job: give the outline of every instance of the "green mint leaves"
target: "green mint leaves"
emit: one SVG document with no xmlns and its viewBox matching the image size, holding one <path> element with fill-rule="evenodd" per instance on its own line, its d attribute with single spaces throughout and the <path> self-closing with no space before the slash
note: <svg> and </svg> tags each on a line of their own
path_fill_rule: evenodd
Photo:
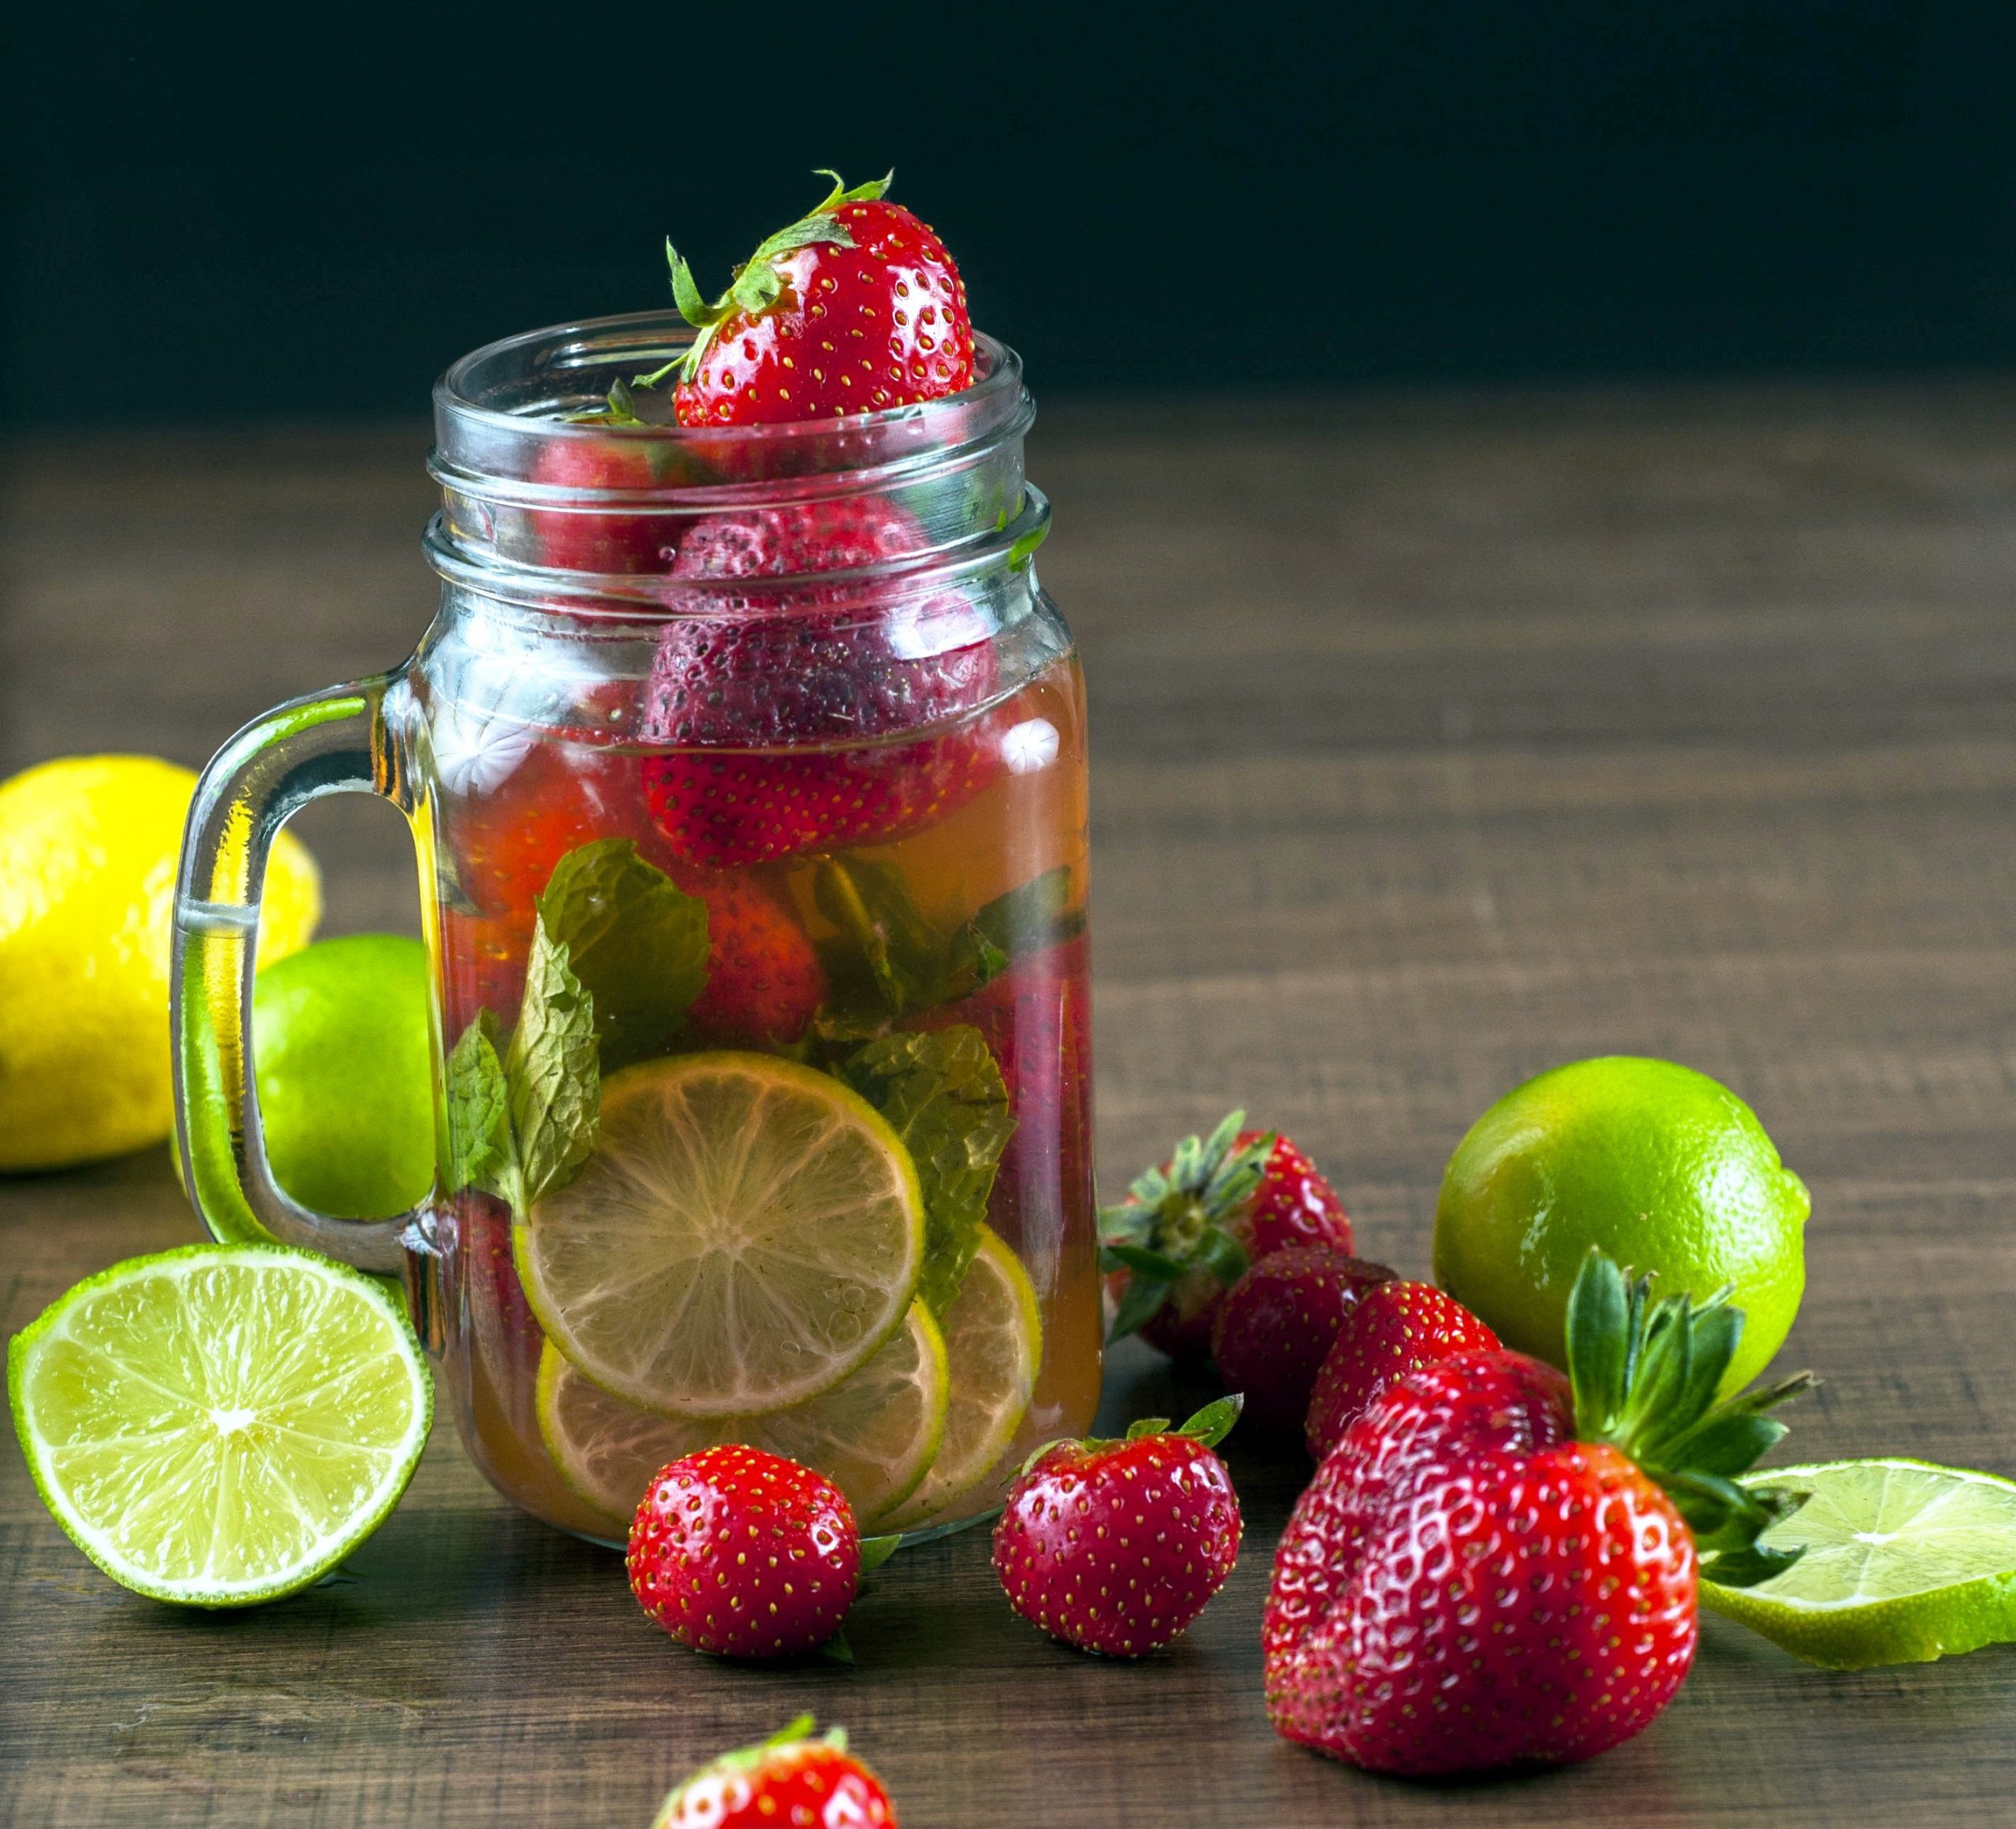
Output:
<svg viewBox="0 0 2016 1829">
<path fill-rule="evenodd" d="M 596 1146 L 602 1076 L 665 1049 L 684 1027 L 686 1009 L 706 984 L 709 949 L 706 905 L 683 894 L 627 839 L 602 839 L 579 847 L 561 857 L 539 901 L 523 1000 L 508 1046 L 500 1047 L 495 1016 L 484 1011 L 456 1042 L 447 1065 L 450 1188 L 476 1187 L 506 1200 L 520 1216 L 545 1194 L 569 1179 Z"/>
<path fill-rule="evenodd" d="M 600 1078 L 597 1064 L 594 1002 L 570 968 L 568 947 L 547 934 L 543 918 L 536 927 L 521 1017 L 504 1061 L 512 1121 L 527 1205 L 568 1179 L 593 1150 L 598 1129 Z"/>
<path fill-rule="evenodd" d="M 466 1028 L 449 1056 L 446 1075 L 449 1159 L 446 1176 L 450 1190 L 473 1187 L 521 1205 L 523 1190 L 517 1187 L 517 1159 L 510 1130 L 509 1091 L 495 1038 L 495 1020 L 487 1009 Z"/>
<path fill-rule="evenodd" d="M 706 905 L 679 890 L 665 873 L 639 857 L 632 840 L 610 838 L 583 845 L 561 857 L 538 902 L 539 931 L 565 948 L 573 974 L 592 1000 L 601 1068 L 606 1073 L 665 1050 L 685 1026 L 685 1012 L 706 983 L 709 953 Z"/>
<path fill-rule="evenodd" d="M 862 1046 L 841 1064 L 838 1076 L 884 1116 L 909 1150 L 917 1168 L 926 1212 L 926 1253 L 917 1292 L 936 1316 L 943 1317 L 956 1295 L 975 1252 L 1001 1156 L 1016 1127 L 1002 1075 L 979 1031 L 965 1024 L 934 1031 L 889 1035 Z"/>
<path fill-rule="evenodd" d="M 822 861 L 814 883 L 815 902 L 840 935 L 823 950 L 833 995 L 818 1025 L 826 1040 L 858 1040 L 880 1033 L 902 1016 L 969 996 L 1006 971 L 1014 961 L 1061 943 L 1083 931 L 1084 913 L 1071 906 L 1071 872 L 1061 865 L 991 901 L 955 933 L 943 933 L 917 909 L 899 870 L 885 863 L 834 857 Z"/>
</svg>

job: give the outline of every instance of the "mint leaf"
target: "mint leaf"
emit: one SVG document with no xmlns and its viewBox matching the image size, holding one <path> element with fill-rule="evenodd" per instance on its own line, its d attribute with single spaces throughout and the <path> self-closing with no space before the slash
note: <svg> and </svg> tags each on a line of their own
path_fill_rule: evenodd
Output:
<svg viewBox="0 0 2016 1829">
<path fill-rule="evenodd" d="M 976 1250 L 1001 1155 L 1015 1127 L 1002 1076 L 978 1029 L 958 1024 L 933 1032 L 887 1035 L 858 1050 L 842 1064 L 839 1076 L 879 1112 L 905 1142 L 917 1167 L 926 1212 L 926 1255 L 917 1293 L 938 1317 L 950 1308 Z"/>
<path fill-rule="evenodd" d="M 829 858 L 820 865 L 814 882 L 815 903 L 843 937 L 828 962 L 840 1003 L 869 990 L 894 1016 L 943 1001 L 949 983 L 947 939 L 916 909 L 900 871 L 893 865 L 866 861 Z"/>
<path fill-rule="evenodd" d="M 540 924 L 554 941 L 565 949 L 573 975 L 592 999 L 603 1072 L 666 1051 L 685 1026 L 685 1011 L 706 984 L 709 954 L 706 905 L 680 890 L 665 872 L 642 859 L 631 839 L 608 838 L 580 846 L 561 857 L 537 904 Z"/>
<path fill-rule="evenodd" d="M 950 976 L 958 993 L 977 988 L 999 976 L 1014 960 L 1043 951 L 1076 936 L 1084 927 L 1084 912 L 1071 905 L 1071 870 L 1062 865 L 987 902 L 953 940 L 950 950 Z"/>
<path fill-rule="evenodd" d="M 511 1127 L 517 1143 L 521 1182 L 521 1214 L 546 1193 L 569 1180 L 595 1147 L 598 1130 L 599 1086 L 593 1000 L 571 969 L 568 947 L 548 934 L 543 916 L 536 924 L 521 1015 L 505 1060 Z"/>
<path fill-rule="evenodd" d="M 510 1124 L 510 1098 L 506 1077 L 495 1042 L 495 1017 L 486 1009 L 465 1029 L 451 1051 L 447 1065 L 446 1103 L 448 1135 L 447 1186 L 451 1193 L 471 1187 L 517 1203 L 517 1166 Z"/>
</svg>

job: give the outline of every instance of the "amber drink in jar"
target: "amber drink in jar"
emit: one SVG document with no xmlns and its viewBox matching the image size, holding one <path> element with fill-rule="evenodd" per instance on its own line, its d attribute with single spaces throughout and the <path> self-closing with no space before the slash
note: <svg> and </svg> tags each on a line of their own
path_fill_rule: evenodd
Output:
<svg viewBox="0 0 2016 1829">
<path fill-rule="evenodd" d="M 614 1542 L 656 1468 L 702 1444 L 744 1440 L 821 1468 L 843 1486 L 866 1530 L 932 1532 L 985 1516 L 1035 1443 L 1089 1426 L 1099 1387 L 1101 1327 L 1091 1161 L 1086 768 L 1083 683 L 1068 631 L 1036 575 L 1048 506 L 1022 474 L 1031 404 L 1014 353 L 976 337 L 973 385 L 939 399 L 831 422 L 710 428 L 597 418 L 612 384 L 676 357 L 689 328 L 647 313 L 534 333 L 476 351 L 438 385 L 434 470 L 443 495 L 426 548 L 443 587 L 437 618 L 405 666 L 269 713 L 220 753 L 198 794 L 179 913 L 176 1017 L 186 1090 L 183 1116 L 200 1205 L 219 1236 L 277 1236 L 402 1275 L 470 1456 L 506 1497 L 562 1528 Z M 266 1171 L 244 1035 L 246 947 L 270 835 L 308 798 L 354 788 L 393 798 L 413 824 L 433 976 L 440 1114 L 435 1193 L 414 1213 L 362 1224 L 304 1212 Z"/>
</svg>

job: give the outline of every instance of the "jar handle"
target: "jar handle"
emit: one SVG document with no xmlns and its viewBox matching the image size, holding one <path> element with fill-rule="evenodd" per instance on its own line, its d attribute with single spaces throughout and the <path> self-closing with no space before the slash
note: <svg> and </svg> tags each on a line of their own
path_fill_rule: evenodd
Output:
<svg viewBox="0 0 2016 1829">
<path fill-rule="evenodd" d="M 274 1239 L 317 1250 L 365 1270 L 395 1272 L 403 1266 L 404 1235 L 424 1209 L 376 1220 L 346 1220 L 315 1213 L 296 1203 L 276 1183 L 266 1157 L 253 1058 L 252 1004 L 259 916 L 270 846 L 284 823 L 309 802 L 333 793 L 376 792 L 408 809 L 403 768 L 384 719 L 384 698 L 397 676 L 386 674 L 291 702 L 254 720 L 221 748 L 200 776 L 184 833 L 175 907 L 171 964 L 171 1012 L 176 1123 L 189 1193 L 209 1231 L 222 1242 Z"/>
</svg>

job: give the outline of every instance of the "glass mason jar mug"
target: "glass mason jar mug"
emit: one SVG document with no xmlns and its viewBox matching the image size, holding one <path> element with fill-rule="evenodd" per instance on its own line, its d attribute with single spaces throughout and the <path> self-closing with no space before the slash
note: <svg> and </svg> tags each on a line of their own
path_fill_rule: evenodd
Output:
<svg viewBox="0 0 2016 1829">
<path fill-rule="evenodd" d="M 1048 509 L 1022 475 L 1031 405 L 1014 354 L 980 338 L 973 386 L 944 400 L 827 423 L 689 430 L 598 411 L 614 382 L 663 364 L 689 332 L 650 313 L 520 336 L 465 357 L 437 386 L 435 473 L 443 494 L 426 546 L 443 586 L 439 616 L 403 668 L 284 706 L 243 730 L 209 765 L 191 810 L 177 899 L 174 989 L 178 1124 L 196 1203 L 218 1237 L 281 1239 L 404 1277 L 417 1325 L 439 1363 L 468 1451 L 502 1493 L 557 1526 L 614 1542 L 656 1468 L 706 1443 L 744 1440 L 821 1468 L 847 1491 L 865 1530 L 935 1531 L 985 1514 L 1035 1442 L 1089 1426 L 1099 1387 L 1101 1323 L 1091 1188 L 1084 694 L 1069 635 L 1032 565 Z M 254 938 L 269 844 L 283 821 L 317 795 L 368 789 L 394 801 L 413 825 L 432 965 L 438 1141 L 434 1194 L 410 1214 L 354 1222 L 303 1210 L 277 1187 L 264 1157 L 249 1024 Z"/>
</svg>

